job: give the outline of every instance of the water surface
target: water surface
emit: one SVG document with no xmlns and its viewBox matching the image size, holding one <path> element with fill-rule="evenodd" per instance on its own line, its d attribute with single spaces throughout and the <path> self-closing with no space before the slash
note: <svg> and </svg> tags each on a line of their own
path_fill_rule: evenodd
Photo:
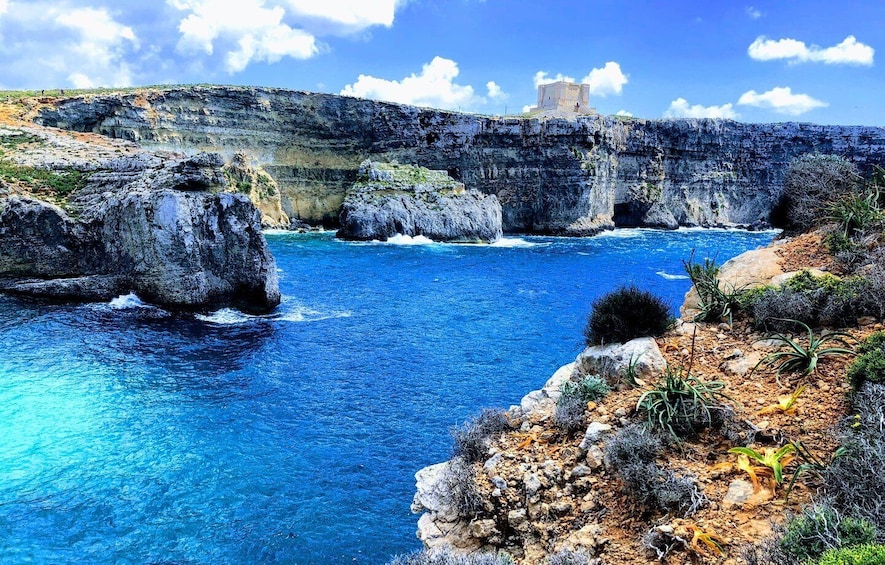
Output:
<svg viewBox="0 0 885 565">
<path fill-rule="evenodd" d="M 283 305 L 269 317 L 250 317 L 228 309 L 205 316 L 172 315 L 125 296 L 110 304 L 59 306 L 0 297 L 0 563 L 116 562 L 121 563 L 383 563 L 392 555 L 420 547 L 414 536 L 417 517 L 409 513 L 416 470 L 450 456 L 448 429 L 484 407 L 513 405 L 581 351 L 581 334 L 592 299 L 625 283 L 634 283 L 664 297 L 676 310 L 689 284 L 682 275 L 681 260 L 692 252 L 722 260 L 770 241 L 771 232 L 623 230 L 588 239 L 526 237 L 488 246 L 343 243 L 326 234 L 267 236 L 280 270 Z"/>
</svg>

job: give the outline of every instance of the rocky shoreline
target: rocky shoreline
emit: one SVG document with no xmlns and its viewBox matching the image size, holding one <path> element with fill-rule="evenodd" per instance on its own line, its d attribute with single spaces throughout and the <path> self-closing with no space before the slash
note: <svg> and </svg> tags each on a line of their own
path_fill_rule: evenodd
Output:
<svg viewBox="0 0 885 565">
<path fill-rule="evenodd" d="M 247 311 L 267 312 L 280 302 L 275 262 L 261 232 L 260 215 L 248 197 L 228 192 L 221 156 L 214 154 L 181 155 L 146 151 L 127 143 L 111 143 L 35 127 L 3 127 L 0 132 L 4 168 L 0 188 L 0 292 L 61 300 L 105 301 L 133 291 L 146 301 L 169 308 L 202 310 L 232 305 Z"/>
<path fill-rule="evenodd" d="M 613 227 L 762 226 L 779 196 L 785 172 L 792 158 L 810 152 L 834 153 L 853 159 L 863 171 L 885 162 L 885 129 L 873 127 L 824 126 L 796 123 L 746 124 L 725 120 L 647 120 L 600 116 L 549 119 L 483 116 L 407 106 L 340 96 L 269 88 L 203 86 L 150 89 L 133 93 L 74 96 L 45 104 L 27 102 L 21 111 L 39 124 L 135 141 L 147 148 L 193 152 L 216 151 L 228 159 L 243 152 L 274 179 L 280 192 L 281 209 L 289 218 L 315 225 L 337 226 L 340 207 L 364 160 L 410 164 L 446 172 L 469 189 L 496 196 L 501 206 L 504 232 L 583 236 Z"/>
<path fill-rule="evenodd" d="M 694 373 L 710 379 L 723 374 L 731 385 L 742 389 L 735 401 L 749 431 L 758 437 L 775 438 L 790 434 L 823 434 L 814 447 L 822 452 L 832 448 L 832 416 L 822 415 L 846 410 L 841 400 L 830 392 L 848 390 L 843 368 L 821 374 L 813 387 L 816 400 L 802 408 L 805 424 L 784 414 L 781 418 L 757 410 L 781 387 L 747 378 L 762 357 L 774 348 L 744 325 L 687 323 L 678 319 L 676 327 L 660 339 L 642 338 L 623 344 L 587 347 L 574 361 L 558 369 L 541 388 L 528 393 L 505 413 L 511 427 L 490 437 L 487 454 L 465 475 L 458 457 L 418 470 L 412 511 L 419 515 L 417 536 L 431 551 L 449 547 L 460 553 L 504 553 L 521 563 L 544 563 L 557 552 L 580 552 L 594 563 L 651 563 L 659 561 L 645 541 L 648 534 L 671 536 L 674 550 L 699 561 L 735 564 L 740 547 L 771 534 L 773 525 L 784 518 L 783 500 L 775 504 L 773 491 L 755 491 L 733 466 L 706 464 L 708 446 L 697 442 L 685 445 L 678 459 L 696 483 L 703 486 L 706 507 L 698 516 L 686 521 L 671 515 L 644 515 L 621 498 L 618 473 L 610 460 L 609 443 L 616 432 L 635 426 L 638 391 L 661 375 L 667 366 L 694 362 Z M 781 283 L 796 275 L 796 260 L 817 261 L 794 239 L 781 239 L 766 247 L 739 255 L 721 267 L 722 284 L 762 286 Z M 606 375 L 615 391 L 603 400 L 588 404 L 585 424 L 577 435 L 562 435 L 553 423 L 563 384 L 594 374 Z M 717 533 L 728 555 L 717 560 L 691 543 L 693 528 Z M 460 506 L 464 477 L 470 475 L 478 486 L 474 509 L 465 512 Z M 681 309 L 684 320 L 697 314 L 697 294 L 690 290 Z M 787 510 L 797 512 L 810 500 L 808 489 L 792 496 Z M 640 386 L 631 385 L 622 378 L 628 373 Z M 732 523 L 737 530 L 722 531 L 724 523 Z M 809 416 L 819 410 L 823 418 Z M 871 331 L 860 329 L 858 337 Z"/>
</svg>

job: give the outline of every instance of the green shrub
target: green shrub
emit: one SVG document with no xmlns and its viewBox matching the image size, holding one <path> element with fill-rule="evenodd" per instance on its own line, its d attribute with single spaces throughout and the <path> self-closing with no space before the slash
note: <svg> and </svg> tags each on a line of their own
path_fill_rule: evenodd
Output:
<svg viewBox="0 0 885 565">
<path fill-rule="evenodd" d="M 831 204 L 828 218 L 837 224 L 837 232 L 850 241 L 855 235 L 862 234 L 869 229 L 877 226 L 883 221 L 883 215 L 880 205 L 880 194 L 877 186 L 873 185 L 866 188 L 860 193 L 850 194 Z"/>
<path fill-rule="evenodd" d="M 576 382 L 568 381 L 562 384 L 558 401 L 554 413 L 554 423 L 559 427 L 567 431 L 572 431 L 581 427 L 587 403 L 601 399 L 609 393 L 611 389 L 603 378 L 597 375 L 589 375 Z"/>
<path fill-rule="evenodd" d="M 611 343 L 624 343 L 636 338 L 662 335 L 672 326 L 674 319 L 667 304 L 659 297 L 630 285 L 622 287 L 595 300 L 584 332 L 587 345 L 597 345 Z"/>
<path fill-rule="evenodd" d="M 0 160 L 0 180 L 17 181 L 27 186 L 30 190 L 50 192 L 55 197 L 61 199 L 65 198 L 77 190 L 85 186 L 88 176 L 87 174 L 76 170 L 69 170 L 61 172 L 14 164 Z"/>
<path fill-rule="evenodd" d="M 827 217 L 827 212 L 831 205 L 856 191 L 860 177 L 854 164 L 841 156 L 818 154 L 805 154 L 793 160 L 785 176 L 783 190 L 780 201 L 771 219 L 773 224 L 791 231 L 805 231 L 815 226 Z"/>
<path fill-rule="evenodd" d="M 488 455 L 489 443 L 494 436 L 511 428 L 505 411 L 492 409 L 486 409 L 476 417 L 465 422 L 460 426 L 450 428 L 450 433 L 454 441 L 454 456 L 463 458 L 468 464 L 481 460 Z"/>
<path fill-rule="evenodd" d="M 868 545 L 863 545 L 826 551 L 814 565 L 880 565 L 885 563 L 885 545 Z"/>
<path fill-rule="evenodd" d="M 804 510 L 800 515 L 794 517 L 788 521 L 780 544 L 785 553 L 791 555 L 801 562 L 820 557 L 825 551 L 836 548 L 847 547 L 875 542 L 876 530 L 874 525 L 864 520 L 842 515 L 833 508 L 826 505 L 818 505 Z"/>
<path fill-rule="evenodd" d="M 872 334 L 858 346 L 857 351 L 859 355 L 848 368 L 847 375 L 854 388 L 858 389 L 865 382 L 881 383 L 885 382 L 885 331 Z"/>
<path fill-rule="evenodd" d="M 746 303 L 746 308 L 752 312 L 755 327 L 760 330 L 785 332 L 804 329 L 803 324 L 813 327 L 827 326 L 834 327 L 844 327 L 855 325 L 857 318 L 868 315 L 878 316 L 881 312 L 880 295 L 876 290 L 872 279 L 858 276 L 841 279 L 827 274 L 817 277 L 804 270 L 779 287 L 766 287 L 762 290 L 754 291 Z"/>
<path fill-rule="evenodd" d="M 735 313 L 742 309 L 745 300 L 744 296 L 748 291 L 744 288 L 737 288 L 719 279 L 720 267 L 711 259 L 707 259 L 702 263 L 695 263 L 692 256 L 688 261 L 683 261 L 684 268 L 698 295 L 698 305 L 699 313 L 693 320 L 701 322 L 717 322 L 725 320 L 731 325 Z"/>
<path fill-rule="evenodd" d="M 687 373 L 680 367 L 674 368 L 668 367 L 664 375 L 653 388 L 642 394 L 637 403 L 637 410 L 645 414 L 649 429 L 668 432 L 676 441 L 694 436 L 700 431 L 721 422 L 723 412 L 728 409 L 722 405 L 721 400 L 728 398 L 722 391 L 725 385 L 722 381 L 704 381 Z"/>
</svg>

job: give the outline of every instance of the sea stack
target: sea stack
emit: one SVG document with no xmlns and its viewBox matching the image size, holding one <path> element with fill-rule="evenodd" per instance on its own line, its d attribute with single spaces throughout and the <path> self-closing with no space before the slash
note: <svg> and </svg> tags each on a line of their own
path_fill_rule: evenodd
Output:
<svg viewBox="0 0 885 565">
<path fill-rule="evenodd" d="M 483 194 L 475 190 L 466 190 L 463 184 L 454 180 L 444 171 L 432 170 L 417 166 L 375 162 L 367 160 L 360 165 L 357 180 L 347 194 L 341 208 L 339 238 L 355 240 L 386 240 L 394 235 L 423 236 L 435 241 L 448 242 L 491 243 L 502 237 L 502 215 L 501 206 L 496 196 Z"/>
</svg>

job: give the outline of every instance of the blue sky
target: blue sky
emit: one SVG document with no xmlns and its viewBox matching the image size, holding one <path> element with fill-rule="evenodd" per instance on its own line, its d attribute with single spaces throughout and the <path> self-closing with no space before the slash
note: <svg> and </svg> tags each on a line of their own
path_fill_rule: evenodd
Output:
<svg viewBox="0 0 885 565">
<path fill-rule="evenodd" d="M 794 121 L 841 124 L 885 125 L 885 78 L 876 60 L 885 44 L 885 2 L 878 0 L 835 3 L 823 0 L 763 2 L 551 0 L 361 0 L 0 0 L 0 88 L 62 88 L 174 83 L 210 83 L 270 86 L 344 94 L 489 114 L 518 113 L 535 102 L 537 82 L 564 76 L 591 84 L 591 104 L 604 114 L 627 113 L 639 117 L 724 117 L 753 122 Z"/>
</svg>

